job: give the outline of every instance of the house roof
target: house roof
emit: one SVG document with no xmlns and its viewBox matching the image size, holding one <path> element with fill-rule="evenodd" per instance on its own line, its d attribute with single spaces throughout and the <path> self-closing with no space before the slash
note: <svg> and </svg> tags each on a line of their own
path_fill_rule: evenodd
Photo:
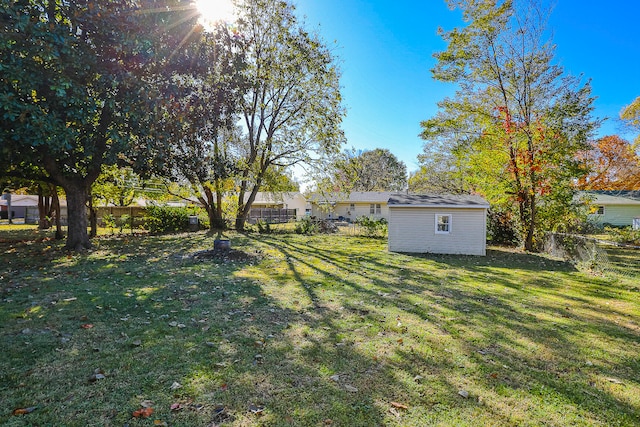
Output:
<svg viewBox="0 0 640 427">
<path fill-rule="evenodd" d="M 591 204 L 602 205 L 640 205 L 640 191 L 626 191 L 623 190 L 619 191 L 587 191 L 579 193 L 590 200 Z"/>
<path fill-rule="evenodd" d="M 325 194 L 321 193 L 312 193 L 309 198 L 310 202 L 318 204 L 327 203 L 337 203 L 341 202 L 346 203 L 386 203 L 391 195 L 396 194 L 392 192 L 351 192 L 349 193 L 343 192 L 337 193 L 329 193 Z"/>
<path fill-rule="evenodd" d="M 254 201 L 254 204 L 281 204 L 285 202 L 303 196 L 298 192 L 258 192 Z M 245 194 L 245 203 L 249 198 L 249 194 Z"/>
<path fill-rule="evenodd" d="M 390 197 L 388 202 L 389 208 L 400 207 L 428 207 L 451 208 L 490 208 L 489 204 L 483 197 L 472 195 L 461 195 L 439 194 L 424 195 L 404 194 L 397 194 Z"/>
</svg>

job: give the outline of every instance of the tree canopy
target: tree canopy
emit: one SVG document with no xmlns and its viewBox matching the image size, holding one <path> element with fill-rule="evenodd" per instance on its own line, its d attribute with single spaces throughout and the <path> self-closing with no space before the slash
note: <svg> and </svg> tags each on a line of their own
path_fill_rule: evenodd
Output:
<svg viewBox="0 0 640 427">
<path fill-rule="evenodd" d="M 240 106 L 244 135 L 238 151 L 239 162 L 236 228 L 242 230 L 252 204 L 271 167 L 285 168 L 298 164 L 320 162 L 339 150 L 344 140 L 343 133 L 340 126 L 344 112 L 341 103 L 338 68 L 331 53 L 317 35 L 309 33 L 297 20 L 293 5 L 281 0 L 247 0 L 240 3 L 240 18 L 237 24 L 238 31 L 248 42 L 244 50 L 246 65 L 244 75 L 247 82 L 247 89 Z"/>
<path fill-rule="evenodd" d="M 173 51 L 187 41 L 185 35 L 190 34 L 197 17 L 187 1 L 119 0 L 62 2 L 51 0 L 33 0 L 16 2 L 3 2 L 0 8 L 0 135 L 4 155 L 10 156 L 12 163 L 27 163 L 42 167 L 50 180 L 64 189 L 67 199 L 69 225 L 67 243 L 68 249 L 82 249 L 90 246 L 87 228 L 86 204 L 91 186 L 101 172 L 102 165 L 116 162 L 118 155 L 144 130 L 139 126 L 155 99 L 150 97 L 150 76 Z"/>
<path fill-rule="evenodd" d="M 629 142 L 616 135 L 610 135 L 599 139 L 592 143 L 592 149 L 580 154 L 580 159 L 589 173 L 578 181 L 579 188 L 586 190 L 640 190 L 640 159 Z"/>
<path fill-rule="evenodd" d="M 358 151 L 354 149 L 345 151 L 341 157 L 334 164 L 333 186 L 343 191 L 404 191 L 407 186 L 407 166 L 387 149 L 378 148 L 370 151 Z"/>
<path fill-rule="evenodd" d="M 448 45 L 446 50 L 435 54 L 437 63 L 432 72 L 435 79 L 458 84 L 458 89 L 454 96 L 439 102 L 440 110 L 435 117 L 423 122 L 426 156 L 433 150 L 448 153 L 456 159 L 455 166 L 463 168 L 469 191 L 481 192 L 491 203 L 509 207 L 517 213 L 525 248 L 533 251 L 537 231 L 557 227 L 571 205 L 573 181 L 586 173 L 576 158 L 576 152 L 589 148 L 587 142 L 599 122 L 591 117 L 593 102 L 590 85 L 564 73 L 563 69 L 554 63 L 554 46 L 546 34 L 546 17 L 550 14 L 536 2 L 483 0 L 450 0 L 449 5 L 462 11 L 466 26 L 449 31 L 439 30 Z"/>
</svg>

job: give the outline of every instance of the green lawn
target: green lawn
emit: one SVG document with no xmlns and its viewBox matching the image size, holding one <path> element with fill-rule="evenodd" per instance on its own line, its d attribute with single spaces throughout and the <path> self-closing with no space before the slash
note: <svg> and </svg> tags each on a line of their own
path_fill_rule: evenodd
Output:
<svg viewBox="0 0 640 427">
<path fill-rule="evenodd" d="M 594 277 L 549 258 L 498 249 L 489 250 L 487 257 L 421 256 L 388 253 L 385 240 L 346 236 L 250 235 L 229 234 L 234 249 L 245 252 L 240 259 L 195 259 L 192 254 L 213 247 L 213 238 L 203 232 L 168 236 L 101 237 L 87 255 L 66 255 L 61 243 L 32 233 L 26 238 L 0 230 L 0 422 L 4 426 L 153 426 L 260 426 L 428 426 L 557 426 L 574 425 L 597 426 L 640 426 L 640 274 L 637 269 L 622 277 Z M 146 405 L 155 411 L 147 419 L 131 415 Z M 37 407 L 25 415 L 12 415 L 15 409 Z"/>
</svg>

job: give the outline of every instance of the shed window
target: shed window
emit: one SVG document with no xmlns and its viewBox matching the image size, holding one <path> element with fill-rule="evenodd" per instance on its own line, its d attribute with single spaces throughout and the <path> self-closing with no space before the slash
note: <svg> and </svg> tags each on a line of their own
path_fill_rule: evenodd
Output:
<svg viewBox="0 0 640 427">
<path fill-rule="evenodd" d="M 436 214 L 436 223 L 435 234 L 449 234 L 451 231 L 452 219 L 452 215 L 448 214 Z"/>
<path fill-rule="evenodd" d="M 381 204 L 370 204 L 370 214 L 381 214 Z"/>
</svg>

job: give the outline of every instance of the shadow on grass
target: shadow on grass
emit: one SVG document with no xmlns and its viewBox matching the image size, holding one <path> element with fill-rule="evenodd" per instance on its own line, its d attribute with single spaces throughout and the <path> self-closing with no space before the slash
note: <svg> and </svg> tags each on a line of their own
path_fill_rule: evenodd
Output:
<svg viewBox="0 0 640 427">
<path fill-rule="evenodd" d="M 413 256 L 387 253 L 383 242 L 366 238 L 232 235 L 232 246 L 263 258 L 252 262 L 196 261 L 188 255 L 212 246 L 212 235 L 198 234 L 100 240 L 91 254 L 66 257 L 42 242 L 1 249 L 0 263 L 15 255 L 9 278 L 3 282 L 0 309 L 0 392 L 4 403 L 0 423 L 11 425 L 111 425 L 149 425 L 150 421 L 130 418 L 144 400 L 152 401 L 156 418 L 172 425 L 470 425 L 611 424 L 632 425 L 639 422 L 638 382 L 638 310 L 631 294 L 611 283 L 576 273 L 570 265 L 530 255 L 493 251 L 486 257 Z M 12 408 L 38 406 L 37 410 L 23 418 L 10 416 Z M 105 379 L 88 381 L 97 368 L 105 372 Z"/>
</svg>

